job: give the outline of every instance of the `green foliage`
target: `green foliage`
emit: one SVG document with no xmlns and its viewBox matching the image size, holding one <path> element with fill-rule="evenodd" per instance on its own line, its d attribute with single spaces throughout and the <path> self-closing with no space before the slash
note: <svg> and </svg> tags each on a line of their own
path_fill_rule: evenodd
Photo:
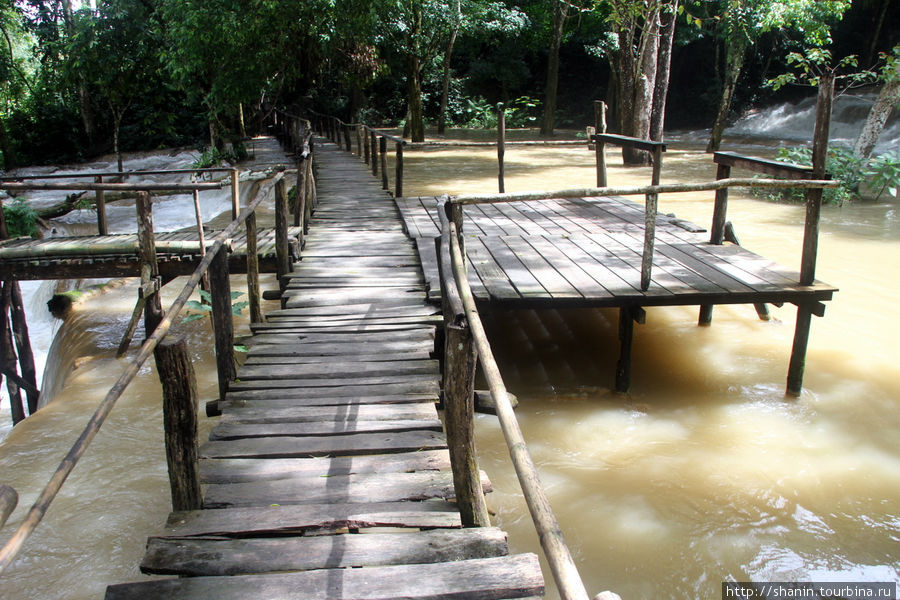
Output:
<svg viewBox="0 0 900 600">
<path fill-rule="evenodd" d="M 900 187 L 900 152 L 894 151 L 864 161 L 849 148 L 844 146 L 831 146 L 826 161 L 826 171 L 832 179 L 841 183 L 839 188 L 825 189 L 823 193 L 823 202 L 840 205 L 847 201 L 859 200 L 861 196 L 860 188 L 864 183 L 873 190 L 877 190 L 876 198 L 880 198 L 885 192 L 897 198 Z M 812 165 L 812 150 L 808 147 L 791 147 L 778 149 L 777 160 L 807 166 Z M 802 201 L 805 197 L 805 192 L 797 189 L 779 191 L 772 195 L 773 199 L 780 199 Z"/>
<path fill-rule="evenodd" d="M 190 165 L 194 168 L 208 168 L 217 166 L 224 162 L 233 164 L 249 159 L 249 154 L 244 143 L 234 142 L 230 150 L 224 150 L 214 147 L 208 147 L 203 149 L 199 157 Z"/>
<path fill-rule="evenodd" d="M 186 302 L 185 307 L 190 312 L 182 318 L 182 322 L 186 323 L 204 318 L 210 314 L 212 309 L 212 297 L 210 293 L 204 290 L 199 290 L 200 301 L 193 300 Z M 244 308 L 248 306 L 249 302 L 244 301 L 240 302 L 233 302 L 238 298 L 244 294 L 241 292 L 236 291 L 231 293 L 232 304 L 231 307 L 233 315 L 240 316 Z"/>
<path fill-rule="evenodd" d="M 539 120 L 540 102 L 534 98 L 523 96 L 511 102 L 505 107 L 507 127 L 516 128 L 533 126 Z M 482 97 L 466 98 L 466 108 L 464 114 L 464 123 L 466 127 L 488 129 L 492 129 L 498 127 L 497 112 L 497 107 L 490 104 Z"/>
<path fill-rule="evenodd" d="M 16 198 L 12 203 L 3 203 L 3 211 L 10 237 L 29 237 L 36 238 L 39 234 L 37 223 L 37 214 L 27 201 L 21 198 Z"/>
</svg>

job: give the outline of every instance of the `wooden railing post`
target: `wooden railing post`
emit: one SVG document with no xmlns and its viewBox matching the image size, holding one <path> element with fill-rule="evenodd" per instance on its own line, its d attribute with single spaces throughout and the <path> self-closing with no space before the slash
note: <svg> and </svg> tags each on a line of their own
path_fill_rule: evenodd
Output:
<svg viewBox="0 0 900 600">
<path fill-rule="evenodd" d="M 372 162 L 371 160 L 372 173 L 373 177 L 378 175 L 378 147 L 377 143 L 376 134 L 373 130 L 370 130 L 370 138 L 371 154 Z"/>
<path fill-rule="evenodd" d="M 403 171 L 404 167 L 403 162 L 404 157 L 403 152 L 404 143 L 401 141 L 396 141 L 396 153 L 395 176 L 396 180 L 395 185 L 395 197 L 399 198 L 403 196 Z"/>
<path fill-rule="evenodd" d="M 497 110 L 498 132 L 498 183 L 499 193 L 505 193 L 505 166 L 504 162 L 505 150 L 506 126 L 505 119 L 505 108 L 503 103 L 497 103 Z"/>
<path fill-rule="evenodd" d="M 720 245 L 724 242 L 725 227 L 727 212 L 728 196 L 729 192 L 727 187 L 715 191 L 715 201 L 712 222 L 710 229 L 710 244 Z M 698 323 L 700 325 L 708 325 L 712 322 L 713 309 L 713 305 L 709 304 L 703 304 L 700 308 Z M 720 180 L 729 178 L 731 174 L 731 166 L 726 164 L 717 164 L 716 180 Z"/>
<path fill-rule="evenodd" d="M 160 283 L 159 272 L 155 243 L 152 214 L 152 200 L 149 192 L 138 192 L 136 196 L 137 226 L 140 259 L 143 265 L 142 270 L 146 273 L 146 277 L 142 277 L 142 286 L 140 293 L 144 300 L 144 320 L 146 337 L 150 337 L 153 332 L 162 320 L 164 315 L 159 294 Z"/>
<path fill-rule="evenodd" d="M 254 209 L 248 216 L 245 224 L 247 240 L 246 246 L 247 258 L 247 290 L 248 296 L 250 321 L 253 323 L 259 323 L 263 322 L 263 317 L 261 311 L 261 294 L 259 280 L 259 265 L 257 244 L 258 234 L 256 211 Z"/>
<path fill-rule="evenodd" d="M 310 158 L 302 153 L 298 161 L 296 187 L 296 200 L 293 209 L 293 227 L 301 227 L 303 217 L 305 213 L 306 193 L 306 186 L 307 168 L 306 163 Z"/>
<path fill-rule="evenodd" d="M 379 139 L 379 150 L 381 167 L 382 189 L 389 190 L 389 185 L 387 169 L 387 141 L 386 137 L 382 136 Z"/>
<path fill-rule="evenodd" d="M 352 153 L 352 148 L 350 132 L 350 124 L 344 124 L 343 127 L 344 138 L 346 146 L 347 153 Z"/>
<path fill-rule="evenodd" d="M 595 140 L 595 156 L 597 176 L 597 187 L 607 187 L 607 169 L 605 155 L 605 142 L 599 139 Z M 606 133 L 606 111 L 607 107 L 605 102 L 598 100 L 594 102 L 595 124 L 595 129 L 596 133 L 601 134 Z"/>
<path fill-rule="evenodd" d="M 239 173 L 238 169 L 232 169 L 231 174 L 231 182 L 232 184 L 231 189 L 232 211 L 232 220 L 236 219 L 240 212 L 240 194 Z"/>
<path fill-rule="evenodd" d="M 363 144 L 362 125 L 358 123 L 355 127 L 356 138 L 357 144 L 357 155 L 361 157 L 363 153 Z"/>
<path fill-rule="evenodd" d="M 165 444 L 173 511 L 197 510 L 201 508 L 201 497 L 198 458 L 198 419 L 197 408 L 198 396 L 194 371 L 184 338 L 163 340 L 154 351 L 158 374 L 162 385 Z"/>
<path fill-rule="evenodd" d="M 234 332 L 231 301 L 231 289 L 228 265 L 228 246 L 222 245 L 210 263 L 209 274 L 211 290 L 211 308 L 215 341 L 216 360 L 218 376 L 219 398 L 224 399 L 230 382 L 234 380 L 236 373 L 234 357 Z"/>
<path fill-rule="evenodd" d="M 288 238 L 287 225 L 288 221 L 287 204 L 284 177 L 280 176 L 275 183 L 275 228 L 276 250 L 276 271 L 280 288 L 283 292 L 287 284 L 287 280 L 284 276 L 292 271 L 288 245 Z"/>
<path fill-rule="evenodd" d="M 105 190 L 96 190 L 95 195 L 96 201 L 95 199 L 97 213 L 98 233 L 104 236 L 108 234 L 108 229 L 106 208 L 105 201 Z M 103 183 L 103 176 L 97 176 L 94 180 L 98 183 Z"/>
<path fill-rule="evenodd" d="M 649 287 L 652 276 L 652 267 L 654 251 L 656 222 L 658 209 L 658 194 L 646 194 L 645 213 L 645 235 L 642 259 L 641 278 L 641 290 L 646 291 Z M 659 185 L 661 173 L 662 147 L 657 145 L 652 152 L 653 168 L 651 185 Z"/>
<path fill-rule="evenodd" d="M 363 147 L 364 157 L 364 162 L 366 165 L 370 164 L 370 148 L 369 135 L 364 129 L 362 136 L 364 143 Z"/>
</svg>

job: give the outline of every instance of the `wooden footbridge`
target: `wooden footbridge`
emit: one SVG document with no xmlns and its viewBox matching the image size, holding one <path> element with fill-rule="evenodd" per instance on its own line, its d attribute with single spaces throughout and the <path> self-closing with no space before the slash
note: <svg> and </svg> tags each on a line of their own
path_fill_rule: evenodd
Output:
<svg viewBox="0 0 900 600">
<path fill-rule="evenodd" d="M 391 198 L 387 190 L 385 139 L 398 143 L 397 187 L 402 177 L 402 141 L 370 128 L 357 127 L 358 158 L 340 148 L 350 144 L 349 127 L 328 125 L 334 143 L 317 143 L 315 184 L 304 149 L 298 171 L 299 204 L 294 213 L 302 238 L 301 259 L 279 269 L 281 308 L 253 321 L 247 362 L 229 374 L 232 335 L 222 320 L 215 327 L 220 380 L 220 421 L 197 450 L 195 396 L 183 343 L 160 344 L 177 312 L 210 263 L 224 263 L 223 245 L 260 202 L 255 200 L 216 240 L 211 252 L 220 258 L 205 257 L 164 319 L 147 312 L 148 339 L 123 380 L 154 352 L 163 383 L 167 444 L 174 510 L 160 534 L 150 538 L 140 570 L 157 578 L 108 586 L 107 600 L 192 598 L 415 599 L 532 599 L 544 594 L 544 579 L 535 554 L 510 555 L 505 533 L 492 526 L 483 493 L 491 490 L 487 475 L 478 470 L 472 414 L 475 367 L 483 370 L 522 489 L 560 596 L 566 600 L 589 599 L 531 460 L 478 315 L 477 305 L 619 307 L 622 356 L 616 382 L 626 381 L 632 322 L 642 322 L 644 306 L 690 304 L 701 306 L 701 322 L 709 321 L 713 304 L 794 302 L 806 316 L 806 332 L 800 318 L 793 351 L 801 372 L 809 319 L 836 290 L 812 278 L 806 252 L 802 272 L 796 275 L 734 245 L 722 246 L 729 166 L 747 164 L 746 159 L 720 155 L 720 180 L 701 189 L 718 190 L 711 240 L 701 239 L 702 228 L 655 213 L 656 194 L 672 190 L 658 184 L 659 147 L 654 147 L 656 172 L 652 186 L 620 192 L 647 194 L 644 208 L 610 194 L 567 192 L 495 197 Z M 0 551 L 0 571 L 8 565 L 77 461 L 67 458 L 10 543 Z M 86 431 L 87 444 L 121 392 L 116 384 Z M 299 120 L 281 116 L 281 134 L 298 151 Z M 828 184 L 797 170 L 794 184 L 817 188 Z M 227 298 L 228 278 L 220 275 L 210 281 L 219 298 Z M 366 162 L 383 175 L 381 184 L 368 176 Z M 288 218 L 283 201 L 275 220 L 283 224 Z M 605 591 L 594 599 L 618 598 Z"/>
</svg>

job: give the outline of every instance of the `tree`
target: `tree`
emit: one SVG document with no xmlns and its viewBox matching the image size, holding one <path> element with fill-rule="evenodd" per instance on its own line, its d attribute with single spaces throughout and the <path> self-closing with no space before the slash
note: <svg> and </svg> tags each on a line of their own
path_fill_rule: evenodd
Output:
<svg viewBox="0 0 900 600">
<path fill-rule="evenodd" d="M 550 27 L 550 42 L 548 52 L 547 69 L 543 118 L 541 122 L 540 135 L 545 136 L 552 136 L 555 123 L 555 115 L 557 103 L 560 53 L 560 49 L 563 39 L 566 23 L 573 7 L 566 1 L 562 0 L 552 0 L 552 17 Z"/>
<path fill-rule="evenodd" d="M 719 149 L 734 95 L 743 66 L 747 50 L 755 43 L 763 33 L 776 30 L 793 29 L 802 34 L 802 43 L 809 47 L 820 47 L 830 42 L 830 27 L 833 20 L 839 19 L 850 5 L 850 0 L 721 0 L 721 13 L 715 17 L 716 29 L 725 47 L 725 70 L 718 110 L 706 151 L 713 152 Z"/>
<path fill-rule="evenodd" d="M 863 159 L 870 158 L 892 110 L 896 107 L 900 107 L 900 45 L 894 47 L 891 55 L 883 55 L 885 64 L 881 71 L 880 77 L 884 83 L 882 88 L 867 116 L 865 124 L 854 145 L 854 154 Z"/>
</svg>

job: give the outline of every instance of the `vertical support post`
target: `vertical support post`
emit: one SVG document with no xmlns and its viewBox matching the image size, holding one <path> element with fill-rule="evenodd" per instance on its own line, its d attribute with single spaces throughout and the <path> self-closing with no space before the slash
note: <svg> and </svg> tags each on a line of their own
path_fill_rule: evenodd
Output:
<svg viewBox="0 0 900 600">
<path fill-rule="evenodd" d="M 820 78 L 816 112 L 816 118 L 812 157 L 813 177 L 819 179 L 824 178 L 835 81 L 833 73 L 827 73 Z M 822 188 L 807 190 L 806 216 L 801 263 L 800 285 L 812 285 L 815 279 L 820 214 L 822 201 Z M 787 395 L 799 396 L 801 392 L 813 307 L 809 304 L 798 305 L 797 318 L 787 381 Z"/>
<path fill-rule="evenodd" d="M 238 217 L 240 210 L 240 198 L 239 175 L 238 169 L 232 169 L 231 174 L 231 179 L 232 185 L 231 189 L 232 209 L 232 221 Z"/>
<path fill-rule="evenodd" d="M 284 179 L 281 177 L 275 182 L 275 227 L 276 249 L 276 270 L 280 288 L 283 292 L 286 287 L 287 283 L 285 276 L 292 271 L 288 247 L 288 241 L 287 224 L 288 220 L 287 211 L 287 203 Z"/>
<path fill-rule="evenodd" d="M 21 396 L 20 388 L 16 381 L 17 376 L 16 365 L 17 359 L 13 345 L 12 334 L 10 329 L 8 316 L 11 304 L 11 290 L 9 286 L 9 281 L 3 281 L 0 293 L 0 365 L 2 372 L 7 378 L 7 387 L 11 410 L 11 417 L 14 425 L 24 420 L 26 416 Z"/>
<path fill-rule="evenodd" d="M 403 152 L 404 143 L 401 141 L 397 141 L 396 145 L 395 184 L 395 197 L 399 198 L 403 196 L 403 172 L 404 166 L 403 161 L 404 157 Z"/>
<path fill-rule="evenodd" d="M 350 124 L 344 124 L 343 127 L 344 138 L 346 146 L 347 153 L 352 153 L 352 148 L 350 132 Z"/>
<path fill-rule="evenodd" d="M 306 179 L 307 175 L 306 168 L 306 161 L 310 159 L 306 155 L 302 153 L 298 161 L 296 187 L 296 201 L 293 207 L 293 227 L 300 227 L 302 223 L 302 219 L 305 213 L 306 193 Z"/>
<path fill-rule="evenodd" d="M 606 159 L 605 156 L 605 143 L 599 139 L 595 139 L 595 155 L 597 182 L 597 187 L 604 187 L 608 186 Z M 603 134 L 607 132 L 606 116 L 607 106 L 605 102 L 595 99 L 594 104 L 595 128 L 596 134 Z"/>
<path fill-rule="evenodd" d="M 34 361 L 34 356 L 30 340 L 23 300 L 18 280 L 13 279 L 5 283 L 10 289 L 10 308 L 13 336 L 15 342 L 21 374 L 23 381 L 21 385 L 26 393 L 27 407 L 30 415 L 37 411 L 40 393 L 37 387 L 36 369 Z"/>
<path fill-rule="evenodd" d="M 505 193 L 505 162 L 504 164 L 505 150 L 506 127 L 505 118 L 505 108 L 503 103 L 497 103 L 498 135 L 498 183 L 499 193 Z"/>
<path fill-rule="evenodd" d="M 373 177 L 378 175 L 378 147 L 377 142 L 376 135 L 374 131 L 370 131 L 370 138 L 371 154 L 372 162 L 371 160 L 372 173 Z"/>
<path fill-rule="evenodd" d="M 255 210 L 249 214 L 245 223 L 247 240 L 246 246 L 247 274 L 247 282 L 249 309 L 251 323 L 259 323 L 263 322 L 263 318 L 261 310 L 259 275 L 259 265 L 257 244 L 258 234 L 256 211 Z"/>
<path fill-rule="evenodd" d="M 223 244 L 214 257 L 210 265 L 209 274 L 211 289 L 211 308 L 215 341 L 216 360 L 218 377 L 219 398 L 224 399 L 230 382 L 236 377 L 236 370 L 234 356 L 234 330 L 231 303 L 231 289 L 228 265 L 228 248 Z"/>
<path fill-rule="evenodd" d="M 314 147 L 312 141 L 310 143 L 310 154 L 306 164 L 306 180 L 305 201 L 303 223 L 303 235 L 309 232 L 309 223 L 311 218 L 313 207 L 317 205 L 316 188 L 316 184 L 313 171 L 313 165 Z"/>
<path fill-rule="evenodd" d="M 724 240 L 729 192 L 728 188 L 723 188 L 715 191 L 715 201 L 712 222 L 710 229 L 710 244 L 721 245 Z M 704 326 L 711 324 L 713 313 L 713 305 L 709 304 L 701 304 L 699 314 L 698 325 Z M 731 174 L 731 165 L 719 164 L 717 166 L 716 180 L 720 180 L 729 178 Z"/>
<path fill-rule="evenodd" d="M 198 461 L 198 419 L 197 408 L 198 396 L 194 370 L 188 355 L 187 344 L 184 338 L 162 340 L 154 351 L 158 373 L 163 389 L 163 414 L 166 451 L 173 511 L 197 510 L 201 508 L 201 498 Z"/>
<path fill-rule="evenodd" d="M 647 291 L 651 282 L 655 239 L 656 222 L 658 209 L 658 194 L 646 194 L 645 211 L 645 233 L 641 272 L 641 291 Z M 662 148 L 658 145 L 652 153 L 653 168 L 651 185 L 659 185 L 661 170 Z"/>
<path fill-rule="evenodd" d="M 448 323 L 445 328 L 446 344 L 444 391 L 444 404 L 448 445 L 450 450 L 456 500 L 464 527 L 481 527 L 491 525 L 484 497 L 476 455 L 474 424 L 474 384 L 477 361 L 477 353 L 472 342 L 470 330 L 463 319 L 463 323 Z"/>
<path fill-rule="evenodd" d="M 148 192 L 141 191 L 136 194 L 137 228 L 140 259 L 143 265 L 142 271 L 146 273 L 146 285 L 142 287 L 141 293 L 144 300 L 144 313 L 145 335 L 149 337 L 162 320 L 164 315 L 159 294 L 160 283 L 158 262 L 156 253 L 152 214 L 152 199 Z"/>
<path fill-rule="evenodd" d="M 646 313 L 642 307 L 624 306 L 619 309 L 618 331 L 620 343 L 620 355 L 616 369 L 615 388 L 617 392 L 623 393 L 627 392 L 630 386 L 631 374 L 634 322 L 642 323 L 646 322 Z"/>
<path fill-rule="evenodd" d="M 97 190 L 95 193 L 95 200 L 97 213 L 98 233 L 100 235 L 108 235 L 108 230 L 107 217 L 105 201 L 105 190 Z M 95 176 L 95 183 L 103 183 L 103 176 Z"/>
<path fill-rule="evenodd" d="M 370 151 L 369 134 L 365 131 L 362 132 L 363 147 L 362 152 L 363 152 L 364 162 L 366 165 L 370 165 Z"/>
<path fill-rule="evenodd" d="M 379 148 L 381 168 L 382 184 L 382 189 L 389 190 L 389 185 L 387 169 L 387 141 L 386 137 L 382 136 L 379 139 Z"/>
</svg>

